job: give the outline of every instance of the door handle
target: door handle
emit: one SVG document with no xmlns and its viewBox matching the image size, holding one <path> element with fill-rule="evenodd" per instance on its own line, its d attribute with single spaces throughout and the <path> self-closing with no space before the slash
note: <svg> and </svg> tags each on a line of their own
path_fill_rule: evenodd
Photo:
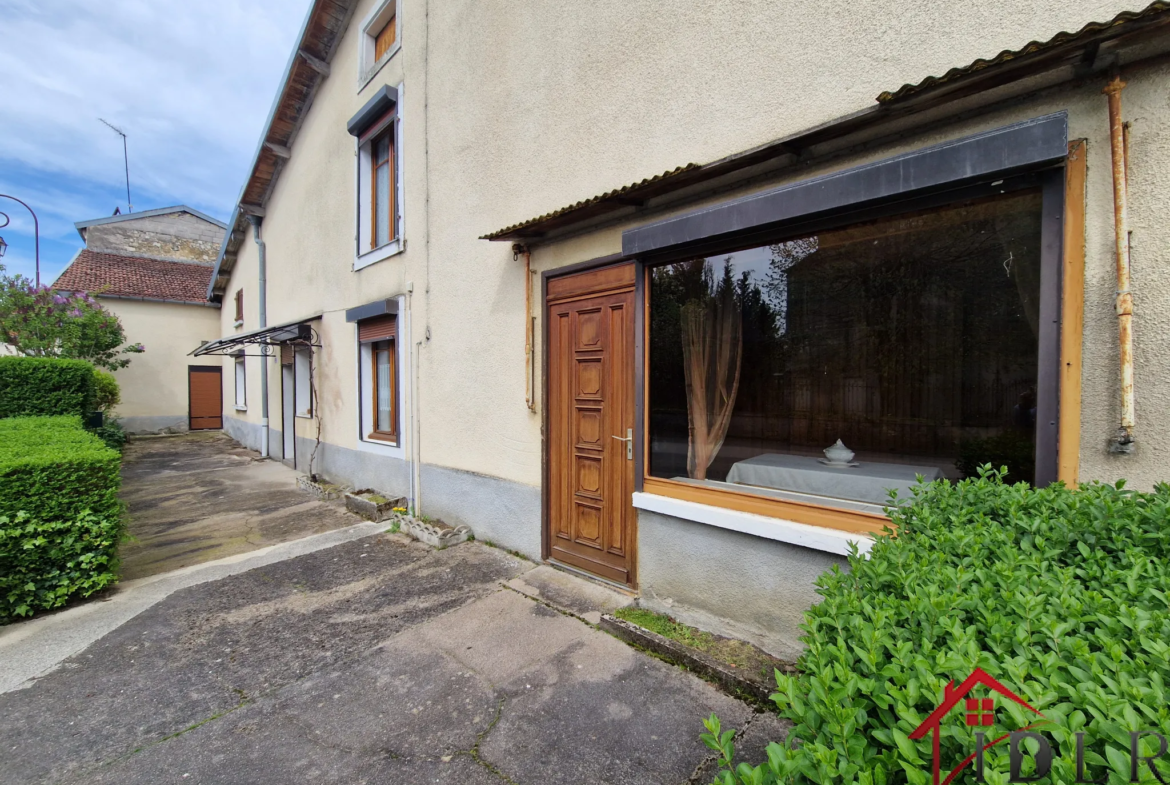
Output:
<svg viewBox="0 0 1170 785">
<path fill-rule="evenodd" d="M 627 460 L 633 460 L 633 441 L 632 428 L 629 428 L 625 437 L 614 435 L 610 436 L 612 438 L 626 443 Z"/>
</svg>

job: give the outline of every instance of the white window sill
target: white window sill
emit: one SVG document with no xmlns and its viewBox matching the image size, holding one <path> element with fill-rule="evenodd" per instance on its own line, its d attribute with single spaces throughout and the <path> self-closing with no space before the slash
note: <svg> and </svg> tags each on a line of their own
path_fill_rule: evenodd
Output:
<svg viewBox="0 0 1170 785">
<path fill-rule="evenodd" d="M 234 410 L 238 412 L 246 412 L 247 410 L 247 406 L 237 405 L 235 407 L 234 405 Z"/>
<path fill-rule="evenodd" d="M 403 252 L 404 248 L 404 243 L 400 237 L 385 245 L 355 257 L 353 268 L 354 272 Z"/>
<path fill-rule="evenodd" d="M 633 504 L 635 508 L 740 532 L 838 555 L 848 555 L 850 543 L 856 543 L 860 552 L 864 554 L 870 552 L 874 539 L 866 535 L 753 514 L 637 491 L 633 496 Z"/>
<path fill-rule="evenodd" d="M 399 39 L 393 44 L 388 52 L 379 60 L 373 64 L 367 72 L 365 76 L 359 79 L 358 93 L 361 93 L 370 83 L 390 60 L 394 58 L 401 48 L 401 43 Z"/>
<path fill-rule="evenodd" d="M 312 419 L 312 414 L 304 412 L 296 412 L 295 417 L 303 419 Z"/>
</svg>

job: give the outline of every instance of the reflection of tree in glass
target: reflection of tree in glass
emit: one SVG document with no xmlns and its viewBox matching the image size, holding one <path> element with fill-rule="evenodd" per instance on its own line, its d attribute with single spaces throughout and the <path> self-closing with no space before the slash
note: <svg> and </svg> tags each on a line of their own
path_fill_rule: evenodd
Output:
<svg viewBox="0 0 1170 785">
<path fill-rule="evenodd" d="M 777 325 L 781 334 L 785 333 L 787 329 L 788 291 L 788 270 L 817 251 L 819 247 L 819 238 L 814 236 L 774 244 L 769 247 L 772 255 L 764 285 L 768 300 L 772 307 L 777 313 Z"/>
</svg>

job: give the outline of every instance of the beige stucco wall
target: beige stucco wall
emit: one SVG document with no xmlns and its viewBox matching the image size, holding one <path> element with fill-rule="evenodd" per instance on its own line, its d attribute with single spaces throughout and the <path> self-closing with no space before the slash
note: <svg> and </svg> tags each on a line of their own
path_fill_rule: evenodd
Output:
<svg viewBox="0 0 1170 785">
<path fill-rule="evenodd" d="M 344 309 L 408 291 L 417 358 L 422 461 L 537 486 L 540 481 L 540 415 L 525 406 L 523 266 L 507 246 L 476 239 L 487 232 L 689 162 L 706 162 L 872 105 L 877 93 L 1128 9 L 1122 2 L 949 4 L 768 2 L 680 4 L 657 0 L 545 5 L 509 0 L 429 4 L 429 36 L 421 0 L 402 0 L 399 25 L 403 48 L 363 91 L 358 89 L 358 25 L 375 3 L 361 2 L 269 201 L 263 231 L 268 244 L 269 324 L 319 314 L 324 351 L 317 366 L 323 440 L 348 448 L 357 445 L 354 328 L 344 322 Z M 807 167 L 752 188 L 767 187 L 1053 111 L 1068 110 L 1071 138 L 1089 138 L 1089 164 L 1082 478 L 1126 478 L 1140 488 L 1165 478 L 1170 429 L 1163 421 L 1170 375 L 1158 352 L 1170 318 L 1170 275 L 1164 258 L 1168 229 L 1158 220 L 1170 198 L 1166 70 L 1129 72 L 1125 116 L 1133 121 L 1130 195 L 1134 235 L 1139 443 L 1137 454 L 1120 460 L 1104 451 L 1117 415 L 1116 329 L 1112 313 L 1111 211 L 1105 106 L 1098 83 L 1062 90 L 858 156 Z M 354 273 L 354 144 L 344 124 L 378 86 L 403 83 L 405 252 Z M 660 212 L 537 249 L 532 262 L 539 271 L 619 251 L 621 229 L 666 215 Z M 243 284 L 249 329 L 256 327 L 256 246 L 245 240 L 224 302 Z M 271 363 L 273 419 L 278 418 L 279 369 Z M 220 314 L 224 335 L 234 331 L 230 306 Z M 249 390 L 258 389 L 259 363 L 249 363 Z M 244 419 L 259 423 L 259 408 L 251 405 Z M 312 437 L 312 424 L 304 420 L 297 432 Z"/>
<path fill-rule="evenodd" d="M 115 412 L 131 431 L 185 430 L 188 422 L 188 365 L 215 364 L 186 356 L 201 342 L 216 339 L 220 329 L 218 308 L 204 306 L 107 298 L 99 298 L 102 306 L 119 317 L 129 343 L 143 343 L 146 352 L 130 355 L 131 363 L 114 374 L 120 385 L 121 401 Z"/>
</svg>

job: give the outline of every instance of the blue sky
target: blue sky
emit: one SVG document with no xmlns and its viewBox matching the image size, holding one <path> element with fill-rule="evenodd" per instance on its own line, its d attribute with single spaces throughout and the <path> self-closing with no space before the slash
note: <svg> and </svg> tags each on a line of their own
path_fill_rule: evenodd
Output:
<svg viewBox="0 0 1170 785">
<path fill-rule="evenodd" d="M 237 198 L 295 38 L 309 5 L 305 0 L 0 0 L 0 192 L 28 201 L 40 219 L 42 282 L 52 282 L 82 245 L 73 223 L 127 210 L 121 138 L 98 120 L 103 118 L 128 133 L 131 195 L 135 212 L 182 203 L 226 221 Z M 33 221 L 26 210 L 12 200 L 0 199 L 0 208 L 12 221 L 0 234 L 10 246 L 1 263 L 12 273 L 34 277 Z"/>
</svg>

